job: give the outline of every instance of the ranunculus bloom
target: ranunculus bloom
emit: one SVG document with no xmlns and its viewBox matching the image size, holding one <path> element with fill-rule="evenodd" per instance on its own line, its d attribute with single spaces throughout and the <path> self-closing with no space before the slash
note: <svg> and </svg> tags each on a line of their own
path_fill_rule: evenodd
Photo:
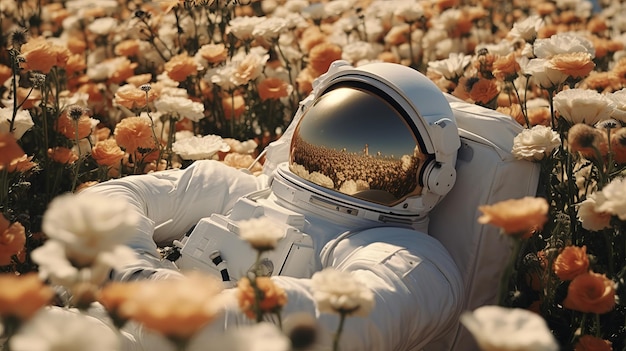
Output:
<svg viewBox="0 0 626 351">
<path fill-rule="evenodd" d="M 557 351 L 559 346 L 543 318 L 535 313 L 524 309 L 516 308 L 508 308 L 499 306 L 487 305 L 478 308 L 471 312 L 466 312 L 461 315 L 461 323 L 469 330 L 476 340 L 481 350 L 486 351 Z"/>
<path fill-rule="evenodd" d="M 118 310 L 119 316 L 137 321 L 146 327 L 165 336 L 175 338 L 190 338 L 199 330 L 214 319 L 220 311 L 222 303 L 217 295 L 222 289 L 222 283 L 212 276 L 204 275 L 197 272 L 190 272 L 181 279 L 169 280 L 144 280 L 127 299 L 119 304 Z"/>
<path fill-rule="evenodd" d="M 260 99 L 263 101 L 270 99 L 279 99 L 288 96 L 290 93 L 291 87 L 288 83 L 281 79 L 272 77 L 273 78 L 267 78 L 263 80 L 258 84 L 258 90 Z"/>
<path fill-rule="evenodd" d="M 523 74 L 532 76 L 531 81 L 543 88 L 548 89 L 553 89 L 561 85 L 568 77 L 567 75 L 555 69 L 548 59 L 533 58 L 521 68 Z"/>
<path fill-rule="evenodd" d="M 229 153 L 224 156 L 223 163 L 231 167 L 239 169 L 247 169 L 253 163 L 255 159 L 249 154 Z M 263 167 L 260 163 L 256 162 L 250 170 L 253 174 L 257 174 L 257 172 L 261 172 Z"/>
<path fill-rule="evenodd" d="M 10 165 L 13 160 L 20 157 L 25 154 L 21 147 L 17 143 L 15 137 L 10 133 L 0 133 L 0 166 L 6 166 Z"/>
<path fill-rule="evenodd" d="M 309 54 L 309 66 L 319 75 L 325 73 L 329 68 L 332 62 L 341 59 L 342 55 L 342 51 L 341 47 L 332 43 L 324 42 L 317 45 L 312 48 Z"/>
<path fill-rule="evenodd" d="M 78 195 L 69 193 L 55 197 L 50 203 L 43 217 L 42 226 L 43 232 L 50 238 L 62 243 L 68 256 L 72 258 L 73 262 L 81 266 L 90 265 L 101 252 L 112 251 L 116 246 L 125 244 L 129 234 L 134 232 L 135 226 L 138 222 L 138 216 L 125 199 L 118 197 L 110 197 L 95 193 L 87 193 Z"/>
<path fill-rule="evenodd" d="M 368 286 L 349 271 L 340 271 L 333 268 L 326 268 L 321 271 L 314 273 L 311 279 L 311 287 L 313 295 L 318 307 L 319 311 L 323 313 L 338 313 L 366 317 L 375 306 L 374 294 Z"/>
<path fill-rule="evenodd" d="M 553 68 L 565 74 L 574 78 L 582 78 L 586 76 L 595 68 L 595 64 L 592 59 L 591 54 L 584 52 L 577 52 L 573 53 L 569 53 L 557 54 L 550 59 Z"/>
<path fill-rule="evenodd" d="M 226 152 L 231 148 L 223 140 L 222 138 L 216 135 L 208 135 L 204 136 L 194 136 L 178 140 L 175 141 L 172 146 L 172 151 L 178 154 L 183 160 L 193 160 L 210 159 L 220 151 Z"/>
<path fill-rule="evenodd" d="M 598 195 L 598 200 L 597 211 L 602 212 L 607 212 L 617 216 L 621 220 L 626 220 L 626 182 L 623 177 L 613 178 L 610 183 L 603 187 L 601 191 Z"/>
<path fill-rule="evenodd" d="M 30 170 L 37 165 L 35 162 L 32 162 L 33 156 L 29 156 L 25 154 L 20 157 L 15 159 L 8 165 L 7 170 L 9 173 L 16 172 L 24 173 Z M 0 166 L 0 171 L 5 166 Z"/>
<path fill-rule="evenodd" d="M 124 57 L 114 59 L 110 60 L 111 64 L 109 78 L 110 82 L 115 84 L 119 84 L 125 81 L 126 79 L 135 75 L 134 70 L 138 67 L 138 63 L 132 62 L 128 59 Z"/>
<path fill-rule="evenodd" d="M 273 282 L 270 277 L 259 277 L 255 278 L 255 282 L 256 288 L 252 286 L 250 280 L 245 277 L 238 281 L 237 290 L 237 297 L 240 309 L 251 319 L 259 318 L 264 313 L 278 313 L 283 306 L 287 303 L 287 295 L 284 290 Z M 257 306 L 255 306 L 256 296 L 257 291 L 260 292 L 260 299 Z"/>
<path fill-rule="evenodd" d="M 123 56 L 130 57 L 137 56 L 140 52 L 139 40 L 135 39 L 126 39 L 115 45 L 114 50 L 115 54 L 119 56 Z"/>
<path fill-rule="evenodd" d="M 611 133 L 610 139 L 611 149 L 613 156 L 614 161 L 618 163 L 626 163 L 626 128 L 621 128 L 616 131 Z"/>
<path fill-rule="evenodd" d="M 477 82 L 473 83 L 469 92 L 470 98 L 478 103 L 487 104 L 497 97 L 500 92 L 496 83 L 495 80 L 482 78 L 479 78 Z"/>
<path fill-rule="evenodd" d="M 566 246 L 561 252 L 554 261 L 553 268 L 554 272 L 561 280 L 565 281 L 574 279 L 577 276 L 588 271 L 589 267 L 589 259 L 586 252 L 586 246 L 579 247 L 577 246 Z"/>
<path fill-rule="evenodd" d="M 205 117 L 204 112 L 204 103 L 194 101 L 187 97 L 183 96 L 162 95 L 154 104 L 157 111 L 164 115 L 168 115 L 177 119 L 187 118 L 192 121 L 196 122 Z"/>
<path fill-rule="evenodd" d="M 567 295 L 563 302 L 563 307 L 573 310 L 588 313 L 604 314 L 612 310 L 616 304 L 615 297 L 615 283 L 604 275 L 592 272 L 588 272 L 576 276 L 571 282 L 569 286 Z"/>
<path fill-rule="evenodd" d="M 555 95 L 553 99 L 554 107 L 560 117 L 566 120 L 571 124 L 584 123 L 589 125 L 593 125 L 600 121 L 610 118 L 611 114 L 615 107 L 614 103 L 605 95 L 593 90 L 575 88 L 561 91 Z"/>
<path fill-rule="evenodd" d="M 212 65 L 220 63 L 225 61 L 228 56 L 228 53 L 226 49 L 225 45 L 220 43 L 221 44 L 208 44 L 204 45 L 199 49 L 197 54 L 208 63 Z"/>
<path fill-rule="evenodd" d="M 81 139 L 88 137 L 91 133 L 92 129 L 92 125 L 91 118 L 83 114 L 78 120 L 73 120 L 68 114 L 66 110 L 57 120 L 55 126 L 55 130 L 70 140 Z"/>
<path fill-rule="evenodd" d="M 242 239 L 248 241 L 255 250 L 264 251 L 270 250 L 275 248 L 279 240 L 283 238 L 285 234 L 284 229 L 276 225 L 270 218 L 263 216 L 239 222 L 239 234 Z"/>
<path fill-rule="evenodd" d="M 611 342 L 591 335 L 583 335 L 578 338 L 578 341 L 574 347 L 574 351 L 611 351 L 613 350 Z"/>
<path fill-rule="evenodd" d="M 54 295 L 54 291 L 48 286 L 43 283 L 36 273 L 28 273 L 20 276 L 10 273 L 0 274 L 0 286 L 3 286 L 0 290 L 0 316 L 5 317 L 11 316 L 19 318 L 21 320 L 27 320 L 33 316 L 36 312 L 51 301 Z"/>
<path fill-rule="evenodd" d="M 517 159 L 534 160 L 541 160 L 550 155 L 554 149 L 560 146 L 561 143 L 559 134 L 550 127 L 538 125 L 528 129 L 523 129 L 522 132 L 515 136 L 513 143 L 512 153 Z"/>
<path fill-rule="evenodd" d="M 78 156 L 70 149 L 65 147 L 56 147 L 48 149 L 48 156 L 54 161 L 61 164 L 72 164 L 78 160 Z"/>
<path fill-rule="evenodd" d="M 604 199 L 601 195 L 601 193 L 594 193 L 589 196 L 577 206 L 577 217 L 584 229 L 595 231 L 599 231 L 610 227 L 610 223 L 612 216 L 611 212 L 601 211 L 598 208 Z"/>
<path fill-rule="evenodd" d="M 152 126 L 152 122 L 149 118 L 133 116 L 122 119 L 116 126 L 114 133 L 117 144 L 127 152 L 132 154 L 140 148 L 145 149 L 152 149 L 156 147 L 156 142 L 153 133 Z"/>
<path fill-rule="evenodd" d="M 260 76 L 269 58 L 268 54 L 261 55 L 254 52 L 252 52 L 239 61 L 233 61 L 235 65 L 233 70 L 231 79 L 236 85 L 241 86 L 247 84 Z"/>
<path fill-rule="evenodd" d="M 517 74 L 520 70 L 520 66 L 516 59 L 515 53 L 511 53 L 507 55 L 499 57 L 493 62 L 493 73 L 496 78 L 507 81 L 511 81 L 517 77 Z"/>
<path fill-rule="evenodd" d="M 98 165 L 103 166 L 112 166 L 117 164 L 121 161 L 125 154 L 125 152 L 119 147 L 114 139 L 108 139 L 101 141 L 97 142 L 95 146 L 92 149 L 92 156 Z"/>
<path fill-rule="evenodd" d="M 158 95 L 155 91 L 151 89 L 147 92 L 138 87 L 134 86 L 130 84 L 126 84 L 119 88 L 115 93 L 114 102 L 129 109 L 146 106 L 146 104 L 154 100 Z"/>
<path fill-rule="evenodd" d="M 487 205 L 479 206 L 479 209 L 483 214 L 478 218 L 478 222 L 484 224 L 490 224 L 501 228 L 507 235 L 521 235 L 524 237 L 528 236 L 530 231 L 536 228 L 542 228 L 547 219 L 548 208 L 549 208 L 547 201 L 543 198 L 535 197 L 526 197 L 518 199 L 513 199 L 502 201 L 492 205 Z"/>
<path fill-rule="evenodd" d="M 13 121 L 13 128 L 12 133 L 16 139 L 20 139 L 26 132 L 34 126 L 34 123 L 30 114 L 29 110 L 19 109 Z M 13 107 L 7 107 L 5 108 L 0 108 L 0 133 L 8 133 L 10 128 L 11 120 L 13 117 Z"/>
<path fill-rule="evenodd" d="M 199 68 L 198 65 L 194 59 L 185 53 L 172 57 L 169 61 L 164 64 L 164 69 L 168 76 L 175 81 L 181 82 L 187 79 L 187 77 L 193 76 L 197 74 Z"/>
<path fill-rule="evenodd" d="M 70 53 L 68 49 L 50 43 L 43 37 L 32 38 L 21 47 L 21 55 L 25 58 L 25 62 L 22 64 L 25 69 L 40 71 L 45 74 L 47 74 L 53 66 L 64 67 L 70 55 Z"/>
<path fill-rule="evenodd" d="M 19 254 L 23 250 L 26 241 L 25 230 L 21 223 L 17 222 L 11 224 L 0 212 L 0 266 L 3 266 L 11 264 L 13 255 Z"/>
<path fill-rule="evenodd" d="M 584 123 L 577 123 L 568 130 L 568 144 L 570 152 L 574 153 L 578 152 L 588 159 L 597 159 L 603 157 L 603 149 L 602 144 L 606 138 L 604 136 L 600 130 L 588 125 Z"/>
</svg>

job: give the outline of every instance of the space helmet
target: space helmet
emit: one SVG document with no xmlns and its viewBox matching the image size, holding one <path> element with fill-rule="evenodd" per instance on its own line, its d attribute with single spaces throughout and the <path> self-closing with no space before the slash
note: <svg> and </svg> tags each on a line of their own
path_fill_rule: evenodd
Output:
<svg viewBox="0 0 626 351">
<path fill-rule="evenodd" d="M 311 196 L 306 200 L 328 209 L 371 218 L 381 221 L 415 220 L 426 215 L 454 185 L 456 178 L 455 163 L 460 140 L 452 110 L 443 94 L 433 82 L 417 70 L 400 64 L 388 63 L 372 63 L 354 67 L 343 61 L 335 61 L 327 72 L 316 80 L 312 94 L 303 102 L 292 123 L 292 132 L 289 150 L 288 170 L 281 170 L 286 179 L 296 180 Z"/>
</svg>

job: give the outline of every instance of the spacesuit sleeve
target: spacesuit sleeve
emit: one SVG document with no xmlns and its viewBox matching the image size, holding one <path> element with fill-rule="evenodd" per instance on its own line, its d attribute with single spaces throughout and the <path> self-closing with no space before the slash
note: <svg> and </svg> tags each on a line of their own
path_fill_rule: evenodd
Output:
<svg viewBox="0 0 626 351">
<path fill-rule="evenodd" d="M 140 260 L 135 264 L 114 271 L 113 280 L 128 280 L 144 278 L 164 278 L 177 275 L 176 267 L 167 260 L 161 260 L 156 246 L 170 244 L 174 240 L 179 239 L 201 219 L 214 213 L 226 213 L 239 197 L 266 186 L 265 176 L 258 177 L 225 165 L 217 161 L 206 160 L 196 162 L 184 170 L 175 169 L 142 175 L 135 175 L 107 181 L 88 188 L 83 192 L 99 193 L 108 196 L 122 197 L 129 202 L 140 218 L 139 222 L 127 243 L 139 256 Z"/>
<path fill-rule="evenodd" d="M 448 253 L 440 243 L 431 237 L 408 229 L 392 228 L 375 228 L 338 242 L 330 257 L 329 264 L 340 271 L 350 271 L 373 291 L 375 298 L 375 307 L 367 317 L 350 316 L 346 319 L 340 342 L 340 349 L 344 351 L 387 350 L 421 350 L 427 345 L 446 338 L 453 338 L 462 308 L 463 285 L 459 271 Z M 310 279 L 275 276 L 274 281 L 286 290 L 289 301 L 282 311 L 281 316 L 286 321 L 291 316 L 304 312 L 317 318 L 322 335 L 332 335 L 337 329 L 339 318 L 334 314 L 321 313 L 316 306 Z M 227 328 L 236 324 L 251 323 L 235 307 L 226 311 L 223 321 L 216 321 L 218 329 Z"/>
</svg>

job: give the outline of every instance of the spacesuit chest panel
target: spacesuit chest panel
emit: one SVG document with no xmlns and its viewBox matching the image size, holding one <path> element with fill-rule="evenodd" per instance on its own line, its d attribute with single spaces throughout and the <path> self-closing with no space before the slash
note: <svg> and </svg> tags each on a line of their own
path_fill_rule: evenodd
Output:
<svg viewBox="0 0 626 351">
<path fill-rule="evenodd" d="M 305 225 L 305 217 L 301 214 L 277 205 L 263 196 L 256 193 L 242 198 L 237 201 L 229 215 L 214 214 L 199 221 L 191 232 L 180 241 L 175 243 L 180 249 L 181 257 L 175 262 L 180 270 L 198 270 L 214 274 L 226 281 L 235 281 L 245 276 L 255 263 L 257 259 L 257 251 L 253 249 L 249 243 L 240 237 L 240 222 L 263 216 L 269 218 L 276 227 L 284 231 L 284 235 L 274 250 L 264 252 L 260 258 L 259 272 L 264 276 L 283 275 L 302 278 L 311 276 L 316 265 L 315 246 L 311 235 L 303 232 Z"/>
</svg>

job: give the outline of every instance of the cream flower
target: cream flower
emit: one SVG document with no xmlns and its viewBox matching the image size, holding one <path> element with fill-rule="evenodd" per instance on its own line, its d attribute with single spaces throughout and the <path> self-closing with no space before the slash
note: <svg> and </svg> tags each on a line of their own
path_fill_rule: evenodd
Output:
<svg viewBox="0 0 626 351">
<path fill-rule="evenodd" d="M 559 346 L 543 318 L 539 315 L 528 310 L 516 308 L 508 308 L 497 306 L 487 305 L 470 312 L 463 313 L 460 318 L 461 323 L 472 333 L 482 351 L 557 351 Z"/>
<path fill-rule="evenodd" d="M 457 79 L 462 76 L 465 70 L 470 63 L 472 58 L 472 55 L 467 55 L 460 53 L 450 53 L 449 57 L 443 60 L 433 61 L 428 62 L 428 69 L 440 74 L 449 80 L 453 80 Z"/>
<path fill-rule="evenodd" d="M 615 109 L 611 112 L 611 117 L 616 119 L 626 124 L 626 88 L 623 88 L 607 95 L 606 96 L 614 103 Z"/>
<path fill-rule="evenodd" d="M 565 119 L 572 125 L 579 123 L 584 123 L 588 125 L 593 125 L 599 122 L 610 118 L 615 105 L 611 100 L 604 95 L 589 89 L 581 89 L 575 88 L 561 91 L 554 96 L 553 101 L 555 110 L 559 113 L 560 117 Z"/>
<path fill-rule="evenodd" d="M 129 236 L 135 232 L 135 226 L 138 222 L 138 215 L 124 199 L 89 193 L 77 195 L 71 193 L 58 196 L 52 200 L 43 216 L 42 228 L 45 234 L 50 238 L 58 241 L 65 246 L 69 257 L 73 258 L 77 264 L 89 265 L 101 251 L 111 251 L 117 245 L 124 244 Z"/>
<path fill-rule="evenodd" d="M 116 332 L 100 320 L 83 314 L 78 311 L 55 307 L 50 307 L 42 310 L 32 319 L 22 327 L 18 331 L 10 340 L 10 350 L 15 351 L 48 351 L 52 350 L 75 351 L 89 350 L 94 351 L 113 351 L 120 350 L 119 340 Z"/>
<path fill-rule="evenodd" d="M 284 228 L 277 226 L 276 222 L 265 216 L 246 220 L 239 223 L 239 234 L 242 239 L 249 242 L 254 249 L 261 251 L 265 251 L 274 249 L 285 234 Z"/>
<path fill-rule="evenodd" d="M 333 268 L 326 268 L 323 270 L 315 273 L 311 279 L 311 287 L 313 292 L 313 296 L 317 304 L 319 311 L 325 313 L 339 313 L 366 317 L 373 308 L 375 304 L 374 295 L 371 289 L 363 282 L 349 272 L 345 271 L 339 271 Z"/>
<path fill-rule="evenodd" d="M 522 74 L 533 77 L 530 79 L 536 84 L 545 89 L 553 89 L 563 83 L 568 77 L 567 75 L 555 69 L 552 65 L 549 60 L 536 58 L 528 61 L 525 65 L 520 62 L 520 67 Z"/>
<path fill-rule="evenodd" d="M 249 16 L 241 16 L 232 18 L 228 23 L 230 27 L 227 30 L 227 32 L 233 35 L 237 38 L 241 40 L 247 40 L 252 38 L 252 34 L 255 28 L 262 23 L 268 18 L 264 17 L 258 16 L 253 17 Z"/>
<path fill-rule="evenodd" d="M 577 217 L 584 229 L 595 231 L 599 231 L 610 227 L 611 213 L 598 210 L 603 200 L 601 193 L 593 193 L 577 206 Z"/>
<path fill-rule="evenodd" d="M 508 35 L 514 38 L 518 38 L 523 40 L 527 42 L 532 42 L 536 39 L 538 30 L 543 27 L 545 23 L 541 17 L 537 15 L 531 15 L 524 19 L 513 24 L 513 28 L 511 30 Z"/>
<path fill-rule="evenodd" d="M 30 129 L 34 126 L 34 123 L 31 116 L 29 111 L 19 109 L 15 117 L 13 128 L 13 136 L 18 140 Z M 13 114 L 13 107 L 7 107 L 5 108 L 0 108 L 0 133 L 9 133 L 10 124 Z"/>
<path fill-rule="evenodd" d="M 523 159 L 531 161 L 536 161 L 541 160 L 552 153 L 553 150 L 561 145 L 559 134 L 550 127 L 538 125 L 529 129 L 525 129 L 514 138 L 512 153 L 517 159 Z"/>
<path fill-rule="evenodd" d="M 175 141 L 172 146 L 172 151 L 178 154 L 183 160 L 192 160 L 211 159 L 218 151 L 227 152 L 230 150 L 230 146 L 220 137 L 216 135 L 207 135 L 205 136 L 194 136 Z"/>
<path fill-rule="evenodd" d="M 252 51 L 240 60 L 233 60 L 234 68 L 233 74 L 230 78 L 236 86 L 241 86 L 247 84 L 260 76 L 266 63 L 269 59 L 269 54 L 262 54 Z"/>
<path fill-rule="evenodd" d="M 241 154 L 250 154 L 256 151 L 258 144 L 254 139 L 249 139 L 245 141 L 241 141 L 231 138 L 225 138 L 224 140 L 230 147 L 230 151 Z"/>
<path fill-rule="evenodd" d="M 88 30 L 93 33 L 98 35 L 105 36 L 114 32 L 118 26 L 118 22 L 115 18 L 109 17 L 104 17 L 102 18 L 98 18 L 92 21 L 87 27 Z"/>
<path fill-rule="evenodd" d="M 591 54 L 592 57 L 595 56 L 595 51 L 593 43 L 580 35 L 570 32 L 563 33 L 560 33 L 553 35 L 549 38 L 541 39 L 537 39 L 534 44 L 534 53 L 537 58 L 547 59 L 557 54 L 565 53 L 584 52 Z"/>
<path fill-rule="evenodd" d="M 207 345 L 211 345 L 212 350 L 251 351 L 286 351 L 291 350 L 291 341 L 275 324 L 266 322 L 261 322 L 253 325 L 243 325 L 236 328 L 230 328 L 225 332 L 219 335 L 208 335 L 212 338 L 209 341 L 204 339 L 205 335 L 201 335 L 199 338 L 192 340 L 187 349 L 189 351 L 203 351 L 207 350 Z"/>
<path fill-rule="evenodd" d="M 287 30 L 287 21 L 283 18 L 275 17 L 267 18 L 256 25 L 252 31 L 252 37 L 261 37 L 267 40 L 277 40 L 281 33 Z"/>
<path fill-rule="evenodd" d="M 163 114 L 167 114 L 181 119 L 186 118 L 196 122 L 205 117 L 204 112 L 204 105 L 199 102 L 195 102 L 186 97 L 163 95 L 154 102 L 156 109 Z"/>
<path fill-rule="evenodd" d="M 626 181 L 622 178 L 615 178 L 601 190 L 601 195 L 602 200 L 598 200 L 599 204 L 595 207 L 598 212 L 607 212 L 617 216 L 621 220 L 626 220 Z"/>
</svg>

